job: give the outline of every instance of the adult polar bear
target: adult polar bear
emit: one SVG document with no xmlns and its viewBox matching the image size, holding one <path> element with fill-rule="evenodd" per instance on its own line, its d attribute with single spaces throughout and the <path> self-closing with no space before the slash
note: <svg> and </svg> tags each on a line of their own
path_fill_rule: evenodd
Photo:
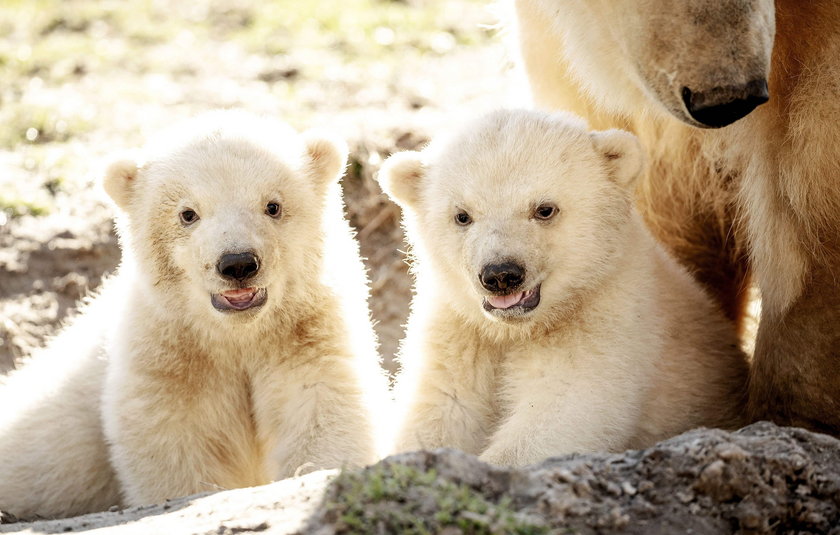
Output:
<svg viewBox="0 0 840 535">
<path fill-rule="evenodd" d="M 652 229 L 717 297 L 733 321 L 743 318 L 744 294 L 750 269 L 762 292 L 763 306 L 750 382 L 749 414 L 840 435 L 840 285 L 840 190 L 833 179 L 840 176 L 840 161 L 836 149 L 840 133 L 840 65 L 840 3 L 829 0 L 702 0 L 698 2 L 609 0 L 515 0 L 521 52 L 537 106 L 574 110 L 597 128 L 624 127 L 636 132 L 650 152 L 652 167 L 638 189 L 639 203 Z M 727 126 L 719 131 L 702 128 Z"/>
</svg>

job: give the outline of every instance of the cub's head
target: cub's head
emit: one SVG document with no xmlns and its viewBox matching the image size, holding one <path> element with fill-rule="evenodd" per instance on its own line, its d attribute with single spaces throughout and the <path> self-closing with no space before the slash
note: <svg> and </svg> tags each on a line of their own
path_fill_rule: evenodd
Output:
<svg viewBox="0 0 840 535">
<path fill-rule="evenodd" d="M 103 186 L 122 213 L 118 221 L 125 256 L 145 285 L 148 298 L 171 310 L 210 315 L 223 322 L 252 319 L 268 309 L 284 307 L 305 297 L 307 284 L 316 282 L 320 264 L 321 223 L 328 188 L 341 176 L 347 153 L 343 145 L 319 136 L 300 136 L 283 124 L 234 112 L 214 112 L 183 124 L 150 144 L 138 158 L 117 160 L 107 168 Z"/>
<path fill-rule="evenodd" d="M 418 291 L 431 291 L 467 317 L 484 318 L 521 325 L 534 321 L 549 322 L 575 307 L 582 294 L 599 283 L 625 245 L 625 231 L 632 212 L 633 183 L 644 167 L 641 149 L 635 137 L 624 131 L 587 132 L 584 124 L 574 117 L 526 111 L 499 111 L 466 126 L 462 133 L 421 153 L 405 152 L 389 157 L 378 178 L 385 191 L 403 208 L 405 225 L 417 261 Z"/>
</svg>

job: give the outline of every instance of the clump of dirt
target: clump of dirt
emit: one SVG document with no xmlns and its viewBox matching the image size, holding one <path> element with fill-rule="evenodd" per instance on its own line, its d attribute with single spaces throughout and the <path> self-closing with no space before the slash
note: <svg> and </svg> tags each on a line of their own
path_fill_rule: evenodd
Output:
<svg viewBox="0 0 840 535">
<path fill-rule="evenodd" d="M 523 469 L 505 469 L 486 465 L 465 454 L 451 450 L 402 454 L 360 471 L 343 474 L 334 481 L 305 532 L 322 534 L 378 532 L 457 533 L 696 533 L 840 533 L 840 441 L 830 437 L 762 422 L 734 433 L 705 429 L 694 430 L 644 450 L 612 455 L 598 454 L 565 456 Z M 453 514 L 453 502 L 463 506 Z"/>
<path fill-rule="evenodd" d="M 101 204 L 85 204 L 69 211 L 48 217 L 26 216 L 9 221 L 0 227 L 0 374 L 10 369 L 23 357 L 31 354 L 44 344 L 46 338 L 55 333 L 62 320 L 76 308 L 80 299 L 99 286 L 104 276 L 113 271 L 119 262 L 120 254 L 111 222 L 109 210 Z"/>
<path fill-rule="evenodd" d="M 523 468 L 507 468 L 488 465 L 465 453 L 448 449 L 403 453 L 361 470 L 322 471 L 264 486 L 174 499 L 165 503 L 66 519 L 6 525 L 15 519 L 0 513 L 0 532 L 58 533 L 104 528 L 115 534 L 152 533 L 186 534 L 203 533 L 349 534 L 353 533 L 528 534 L 557 533 L 649 535 L 683 533 L 699 535 L 727 533 L 761 534 L 768 533 L 839 534 L 840 527 L 840 441 L 832 437 L 762 422 L 733 433 L 706 429 L 694 430 L 644 450 L 613 454 L 568 455 Z"/>
<path fill-rule="evenodd" d="M 371 278 L 371 310 L 379 340 L 384 366 L 392 375 L 398 367 L 393 357 L 397 353 L 399 341 L 403 334 L 403 326 L 408 316 L 411 291 L 411 282 L 404 253 L 406 246 L 402 229 L 400 225 L 401 209 L 383 194 L 374 176 L 384 158 L 396 151 L 420 149 L 429 139 L 415 132 L 401 132 L 397 130 L 388 137 L 393 143 L 358 143 L 353 147 L 348 172 L 343 181 L 344 196 L 351 225 L 356 229 L 362 255 Z"/>
</svg>

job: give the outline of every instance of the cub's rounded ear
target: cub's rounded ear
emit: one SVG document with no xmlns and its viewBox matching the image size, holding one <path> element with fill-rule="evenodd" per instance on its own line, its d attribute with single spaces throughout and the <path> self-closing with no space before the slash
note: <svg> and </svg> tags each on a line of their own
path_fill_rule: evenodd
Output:
<svg viewBox="0 0 840 535">
<path fill-rule="evenodd" d="M 612 178 L 620 185 L 629 187 L 633 185 L 644 169 L 646 159 L 641 145 L 636 136 L 626 131 L 615 129 L 592 132 L 590 136 L 597 152 L 601 154 Z"/>
<path fill-rule="evenodd" d="M 346 142 L 323 132 L 312 131 L 304 133 L 304 140 L 307 156 L 306 168 L 314 180 L 324 185 L 337 181 L 343 175 L 348 156 L 348 150 Z"/>
<path fill-rule="evenodd" d="M 127 210 L 137 184 L 137 177 L 139 170 L 139 166 L 136 160 L 124 158 L 112 162 L 106 169 L 102 183 L 104 190 L 121 210 Z"/>
<path fill-rule="evenodd" d="M 413 206 L 419 201 L 420 189 L 426 170 L 422 153 L 415 151 L 406 151 L 391 155 L 383 164 L 377 177 L 378 182 L 385 193 L 398 204 L 405 206 Z"/>
</svg>

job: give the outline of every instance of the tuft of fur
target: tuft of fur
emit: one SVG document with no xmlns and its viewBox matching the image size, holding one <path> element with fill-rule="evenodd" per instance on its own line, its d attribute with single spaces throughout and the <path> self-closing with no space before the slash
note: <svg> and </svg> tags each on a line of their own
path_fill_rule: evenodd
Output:
<svg viewBox="0 0 840 535">
<path fill-rule="evenodd" d="M 552 0 L 515 0 L 520 48 L 536 105 L 575 111 L 599 128 L 621 127 L 637 133 L 647 148 L 651 164 L 637 191 L 640 210 L 654 232 L 716 297 L 736 324 L 743 319 L 751 272 L 762 293 L 762 312 L 750 387 L 751 416 L 781 422 L 840 435 L 840 380 L 834 372 L 836 367 L 840 298 L 836 282 L 840 266 L 840 245 L 835 238 L 840 230 L 840 194 L 830 178 L 840 174 L 840 161 L 835 157 L 840 110 L 833 96 L 840 84 L 836 59 L 840 53 L 840 5 L 832 1 L 797 2 L 793 0 L 738 0 L 693 2 L 687 12 L 682 2 L 556 2 Z M 737 122 L 719 130 L 700 130 L 657 80 L 670 80 L 676 90 L 682 85 L 722 86 L 762 76 L 767 79 L 771 100 Z M 643 70 L 647 66 L 657 67 L 667 78 Z"/>
<path fill-rule="evenodd" d="M 11 406 L 27 406 L 27 411 L 11 411 L 0 424 L 0 452 L 5 452 L 0 474 L 0 508 L 19 515 L 59 516 L 100 510 L 112 504 L 140 505 L 198 492 L 256 485 L 311 470 L 375 462 L 382 449 L 379 426 L 388 407 L 386 380 L 380 366 L 367 303 L 368 284 L 355 240 L 345 219 L 338 181 L 346 159 L 346 145 L 312 133 L 299 135 L 286 125 L 238 112 L 214 112 L 188 122 L 156 137 L 142 152 L 143 163 L 122 160 L 109 167 L 103 183 L 120 210 L 116 221 L 124 255 L 117 274 L 56 342 L 70 338 L 85 342 L 49 346 L 72 375 L 42 387 L 42 371 L 51 362 L 40 356 L 12 376 L 0 396 L 31 391 Z M 216 310 L 210 296 L 243 286 L 262 288 L 268 297 L 261 307 L 236 312 Z M 222 278 L 216 266 L 221 256 L 246 251 L 259 257 L 259 272 L 242 284 Z M 40 445 L 61 441 L 64 447 L 46 456 Z M 179 215 L 186 209 L 199 215 L 193 224 L 184 224 Z M 265 211 L 268 203 L 280 204 L 280 214 L 274 218 Z"/>
<path fill-rule="evenodd" d="M 135 181 L 138 171 L 138 164 L 136 160 L 124 159 L 120 159 L 111 163 L 107 168 L 103 177 L 102 186 L 105 191 L 119 208 L 124 209 L 128 207 L 135 185 Z"/>
<path fill-rule="evenodd" d="M 500 111 L 478 119 L 450 139 L 435 142 L 423 153 L 402 153 L 385 164 L 379 178 L 385 192 L 405 191 L 412 184 L 419 194 L 393 198 L 403 207 L 403 221 L 412 252 L 415 289 L 406 335 L 401 345 L 396 397 L 401 423 L 395 450 L 454 446 L 498 464 L 521 465 L 568 452 L 613 451 L 645 446 L 699 425 L 736 427 L 741 423 L 742 393 L 746 380 L 746 360 L 737 346 L 736 333 L 710 298 L 650 235 L 633 207 L 633 187 L 643 168 L 643 151 L 633 135 L 616 130 L 589 133 L 579 118 L 522 111 Z M 527 314 L 504 316 L 484 309 L 490 295 L 478 278 L 483 266 L 505 261 L 520 264 L 524 270 L 523 290 L 540 287 L 540 304 Z M 552 218 L 538 219 L 537 208 L 546 205 L 558 208 Z M 463 212 L 470 214 L 469 224 L 459 224 L 454 215 Z"/>
<path fill-rule="evenodd" d="M 387 195 L 401 203 L 416 203 L 419 197 L 422 188 L 420 183 L 424 174 L 422 155 L 415 151 L 404 151 L 393 155 L 384 162 L 379 172 L 380 184 Z M 403 179 L 399 181 L 388 180 L 392 176 L 399 176 Z"/>
<path fill-rule="evenodd" d="M 111 309 L 118 306 L 117 280 L 113 278 L 104 282 L 105 289 L 86 303 L 55 338 L 8 375 L 0 385 L 0 480 L 0 510 L 7 511 L 21 518 L 75 516 L 122 505 L 118 482 L 109 460 L 101 419 L 100 404 L 107 358 L 101 348 L 107 333 L 105 327 L 113 318 Z"/>
</svg>

